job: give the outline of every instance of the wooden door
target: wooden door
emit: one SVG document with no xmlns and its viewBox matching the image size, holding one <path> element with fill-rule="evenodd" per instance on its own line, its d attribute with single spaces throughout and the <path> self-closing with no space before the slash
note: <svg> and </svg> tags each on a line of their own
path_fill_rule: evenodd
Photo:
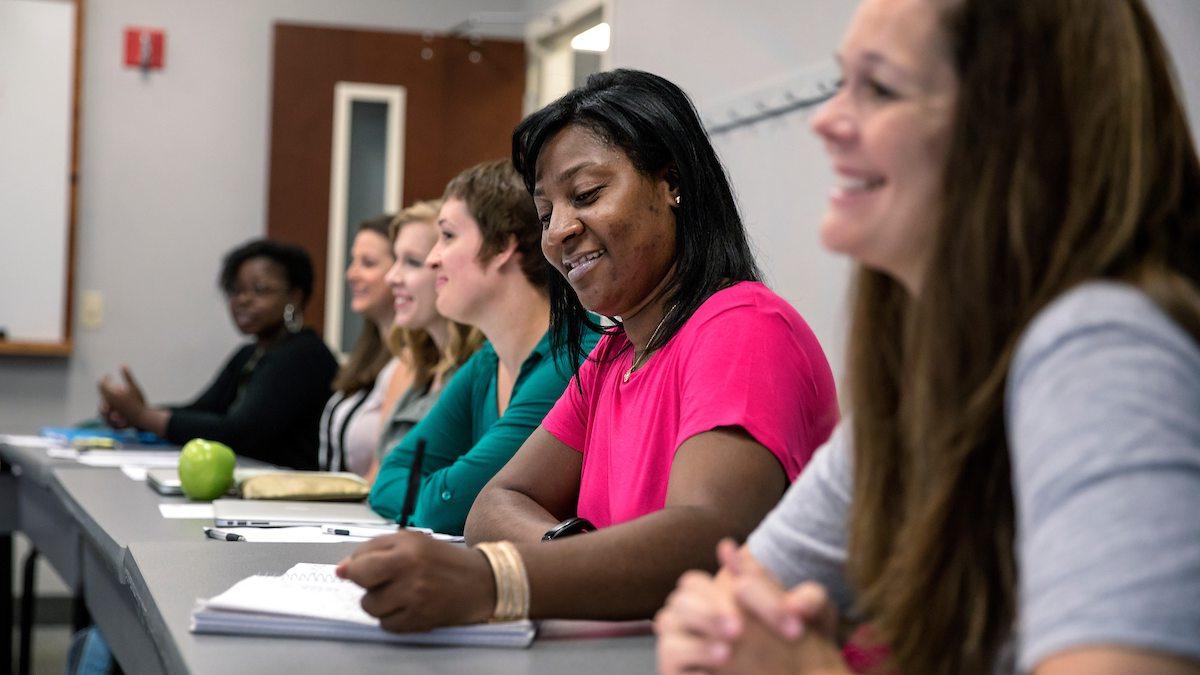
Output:
<svg viewBox="0 0 1200 675">
<path fill-rule="evenodd" d="M 525 81 L 525 50 L 522 42 L 424 36 L 417 34 L 280 24 L 274 28 L 274 59 L 267 236 L 305 247 L 312 257 L 316 273 L 313 296 L 305 312 L 306 323 L 320 331 L 324 324 L 327 275 L 343 271 L 325 269 L 329 234 L 331 151 L 335 85 L 340 81 L 402 86 L 406 89 L 402 183 L 403 205 L 440 196 L 446 183 L 462 169 L 482 161 L 509 156 L 511 149 L 511 132 L 520 119 Z"/>
</svg>

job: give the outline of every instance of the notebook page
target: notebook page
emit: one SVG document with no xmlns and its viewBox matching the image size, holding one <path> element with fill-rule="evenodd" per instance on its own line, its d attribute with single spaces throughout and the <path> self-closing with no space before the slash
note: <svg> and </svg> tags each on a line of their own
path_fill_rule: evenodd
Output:
<svg viewBox="0 0 1200 675">
<path fill-rule="evenodd" d="M 252 576 L 238 582 L 231 588 L 207 601 L 206 608 L 316 618 L 373 626 L 378 626 L 378 620 L 363 611 L 360 602 L 365 590 L 351 582 L 340 579 L 333 573 L 336 566 L 300 563 L 281 576 Z"/>
</svg>

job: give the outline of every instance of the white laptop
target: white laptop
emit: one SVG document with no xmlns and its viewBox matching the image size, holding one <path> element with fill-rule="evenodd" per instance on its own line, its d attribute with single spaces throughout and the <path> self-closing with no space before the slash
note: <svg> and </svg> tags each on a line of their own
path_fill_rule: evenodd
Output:
<svg viewBox="0 0 1200 675">
<path fill-rule="evenodd" d="M 371 526 L 395 524 L 376 514 L 364 503 L 258 500 L 218 499 L 213 502 L 215 524 L 219 527 L 266 527 L 319 526 L 329 524 L 341 524 Z"/>
</svg>

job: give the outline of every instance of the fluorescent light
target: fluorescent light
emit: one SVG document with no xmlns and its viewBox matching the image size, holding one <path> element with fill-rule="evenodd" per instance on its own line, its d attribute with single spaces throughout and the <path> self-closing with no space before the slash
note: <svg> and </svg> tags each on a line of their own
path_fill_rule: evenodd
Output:
<svg viewBox="0 0 1200 675">
<path fill-rule="evenodd" d="M 609 23 L 600 23 L 574 36 L 570 43 L 571 48 L 576 51 L 593 52 L 606 52 L 610 44 L 611 31 Z"/>
</svg>

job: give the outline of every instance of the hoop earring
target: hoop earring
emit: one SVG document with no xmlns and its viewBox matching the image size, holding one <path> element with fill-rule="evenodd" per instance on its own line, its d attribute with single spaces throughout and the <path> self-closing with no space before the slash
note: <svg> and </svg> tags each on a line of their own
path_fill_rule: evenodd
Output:
<svg viewBox="0 0 1200 675">
<path fill-rule="evenodd" d="M 302 313 L 296 308 L 294 304 L 290 303 L 284 307 L 283 317 L 286 328 L 290 333 L 298 333 L 303 327 Z"/>
</svg>

